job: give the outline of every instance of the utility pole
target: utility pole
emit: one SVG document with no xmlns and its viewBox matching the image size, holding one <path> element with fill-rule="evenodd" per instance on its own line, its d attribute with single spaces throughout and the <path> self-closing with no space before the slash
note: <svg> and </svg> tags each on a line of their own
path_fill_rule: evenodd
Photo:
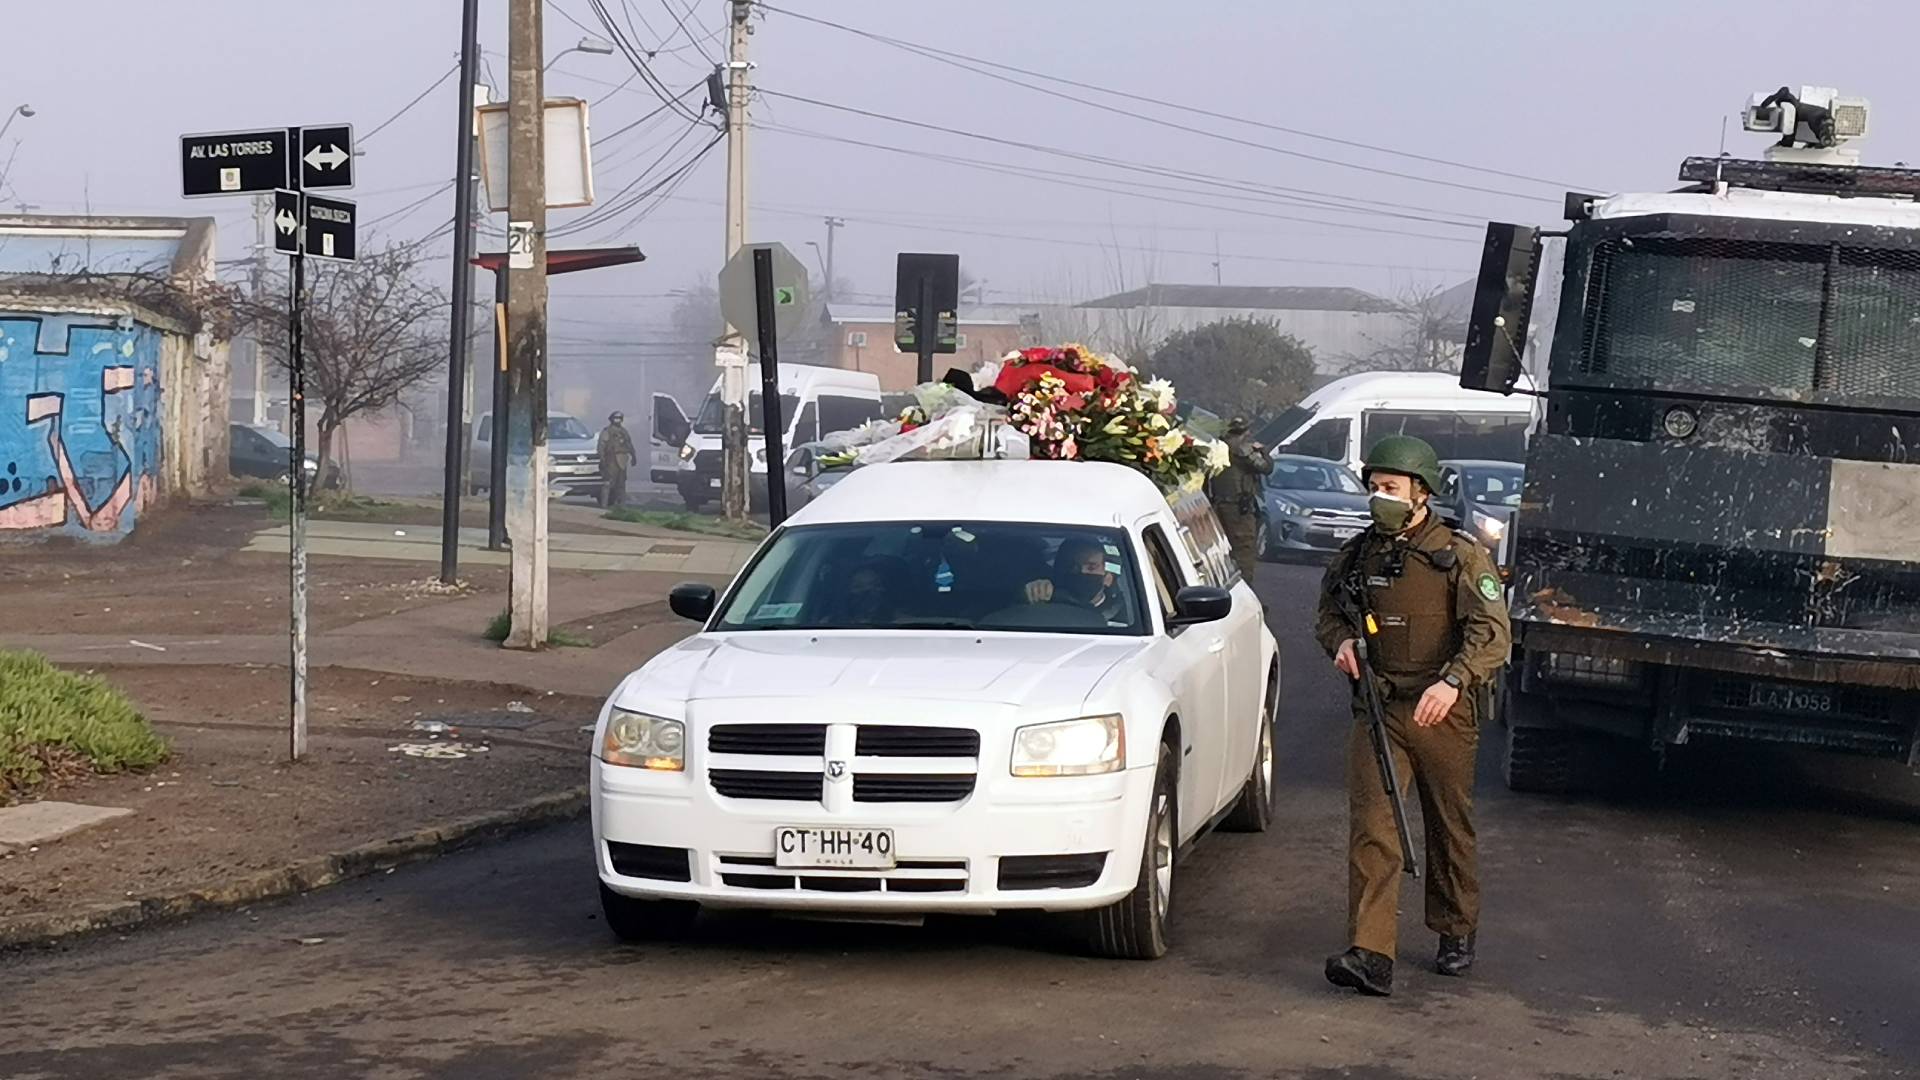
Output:
<svg viewBox="0 0 1920 1080">
<path fill-rule="evenodd" d="M 725 260 L 729 260 L 746 243 L 747 183 L 746 179 L 748 63 L 750 0 L 728 0 L 731 20 L 727 69 L 727 190 Z M 728 324 L 721 347 L 716 351 L 716 363 L 722 374 L 722 398 L 724 407 L 722 502 L 724 514 L 729 521 L 746 521 L 750 504 L 746 409 L 746 340 L 739 328 Z"/>
<path fill-rule="evenodd" d="M 478 0 L 465 0 L 463 8 L 458 101 L 459 107 L 456 150 L 456 197 L 450 321 L 450 360 L 448 386 L 440 581 L 452 585 L 458 578 L 458 543 L 461 497 L 464 490 L 470 392 L 468 354 L 472 275 L 473 207 L 474 80 L 477 76 L 478 48 L 477 44 Z"/>
<path fill-rule="evenodd" d="M 509 94 L 508 139 L 509 220 L 508 333 L 509 436 L 508 457 L 508 529 L 511 548 L 510 625 L 505 647 L 538 650 L 548 639 L 547 580 L 547 487 L 548 479 L 546 354 L 548 290 L 545 270 L 546 222 L 542 33 L 542 0 L 509 0 Z"/>
<path fill-rule="evenodd" d="M 254 220 L 256 236 L 249 274 L 249 295 L 256 308 L 261 309 L 266 251 L 270 249 L 269 220 L 272 215 L 272 195 L 259 194 L 254 197 Z M 253 388 L 251 422 L 256 427 L 265 426 L 267 413 L 266 406 L 267 383 L 265 375 L 265 357 L 257 329 L 248 331 L 249 352 L 251 359 Z"/>
<path fill-rule="evenodd" d="M 826 276 L 824 291 L 825 303 L 834 303 L 835 286 L 834 281 L 834 245 L 836 229 L 845 225 L 844 219 L 829 216 L 824 218 L 827 234 L 824 272 Z"/>
</svg>

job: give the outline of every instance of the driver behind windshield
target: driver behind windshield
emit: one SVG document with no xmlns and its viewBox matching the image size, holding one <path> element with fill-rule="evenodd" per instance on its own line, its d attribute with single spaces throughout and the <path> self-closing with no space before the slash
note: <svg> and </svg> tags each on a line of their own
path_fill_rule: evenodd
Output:
<svg viewBox="0 0 1920 1080">
<path fill-rule="evenodd" d="M 1102 544 L 1086 537 L 1070 537 L 1060 544 L 1055 554 L 1053 570 L 1049 577 L 1029 582 L 1025 589 L 1027 602 L 1031 604 L 1054 603 L 1088 608 L 1097 612 L 1110 622 L 1127 622 L 1126 608 L 1114 574 L 1108 568 L 1107 554 Z"/>
</svg>

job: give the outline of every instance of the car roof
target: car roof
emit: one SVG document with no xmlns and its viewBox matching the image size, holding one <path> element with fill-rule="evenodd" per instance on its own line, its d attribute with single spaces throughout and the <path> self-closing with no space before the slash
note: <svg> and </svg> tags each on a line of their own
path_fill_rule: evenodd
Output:
<svg viewBox="0 0 1920 1080">
<path fill-rule="evenodd" d="M 1305 465 L 1313 465 L 1337 468 L 1343 471 L 1350 471 L 1344 463 L 1305 454 L 1275 454 L 1272 459 L 1277 463 L 1287 462 Z"/>
<path fill-rule="evenodd" d="M 871 521 L 991 521 L 1103 526 L 1128 523 L 1168 507 L 1166 497 L 1152 481 L 1136 469 L 1112 463 L 1035 460 L 985 461 L 904 461 L 864 466 L 850 472 L 821 497 L 788 519 L 793 526 Z"/>
<path fill-rule="evenodd" d="M 1444 402 L 1457 411 L 1521 412 L 1532 408 L 1530 403 L 1514 401 L 1501 395 L 1463 388 L 1457 376 L 1432 372 L 1374 371 L 1349 375 L 1326 384 L 1302 401 L 1303 406 L 1325 409 L 1337 403 L 1354 402 L 1368 407 L 1401 399 Z M 1523 375 L 1521 388 L 1532 389 L 1531 380 Z"/>
<path fill-rule="evenodd" d="M 1443 467 L 1450 467 L 1470 469 L 1479 468 L 1492 468 L 1524 470 L 1523 463 L 1499 459 L 1447 459 L 1440 462 Z"/>
</svg>

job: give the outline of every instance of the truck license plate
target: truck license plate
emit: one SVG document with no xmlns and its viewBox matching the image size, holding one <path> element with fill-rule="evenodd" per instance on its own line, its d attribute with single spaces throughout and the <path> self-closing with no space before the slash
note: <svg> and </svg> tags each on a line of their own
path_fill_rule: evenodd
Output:
<svg viewBox="0 0 1920 1080">
<path fill-rule="evenodd" d="M 1796 687 L 1769 683 L 1755 682 L 1749 684 L 1748 708 L 1774 712 L 1807 715 L 1829 715 L 1836 711 L 1835 695 L 1830 689 Z"/>
<path fill-rule="evenodd" d="M 1362 530 L 1360 527 L 1344 527 L 1336 527 L 1332 529 L 1333 536 L 1337 539 L 1344 541 L 1352 538 L 1358 535 Z"/>
<path fill-rule="evenodd" d="M 892 869 L 895 865 L 894 833 L 891 829 L 797 827 L 780 827 L 775 830 L 775 862 L 779 868 L 831 868 Z"/>
</svg>

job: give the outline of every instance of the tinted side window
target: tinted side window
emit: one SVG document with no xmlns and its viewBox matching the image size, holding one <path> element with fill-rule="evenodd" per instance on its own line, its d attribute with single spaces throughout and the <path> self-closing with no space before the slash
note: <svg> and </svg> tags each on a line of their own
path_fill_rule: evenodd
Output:
<svg viewBox="0 0 1920 1080">
<path fill-rule="evenodd" d="M 1316 423 L 1297 438 L 1280 448 L 1283 452 L 1315 457 L 1333 461 L 1346 461 L 1348 456 L 1351 421 L 1346 418 L 1329 419 Z"/>
<path fill-rule="evenodd" d="M 1174 600 L 1178 591 L 1184 584 L 1184 578 L 1178 570 L 1171 548 L 1162 529 L 1158 525 L 1148 527 L 1144 536 L 1149 555 L 1151 574 L 1163 615 L 1169 618 L 1174 612 Z"/>
<path fill-rule="evenodd" d="M 1401 412 L 1381 410 L 1367 413 L 1363 428 L 1363 446 L 1370 446 L 1380 438 L 1400 434 L 1416 436 L 1430 443 L 1441 458 L 1523 461 L 1525 456 L 1527 432 L 1531 424 L 1531 415 L 1527 413 L 1483 413 Z"/>
<path fill-rule="evenodd" d="M 801 410 L 790 440 L 793 444 L 799 444 L 813 442 L 819 438 L 820 432 L 817 421 L 817 412 L 815 403 L 809 402 Z"/>
<path fill-rule="evenodd" d="M 818 398 L 820 431 L 825 434 L 856 428 L 880 417 L 881 407 L 877 400 L 839 395 L 823 395 Z"/>
</svg>

